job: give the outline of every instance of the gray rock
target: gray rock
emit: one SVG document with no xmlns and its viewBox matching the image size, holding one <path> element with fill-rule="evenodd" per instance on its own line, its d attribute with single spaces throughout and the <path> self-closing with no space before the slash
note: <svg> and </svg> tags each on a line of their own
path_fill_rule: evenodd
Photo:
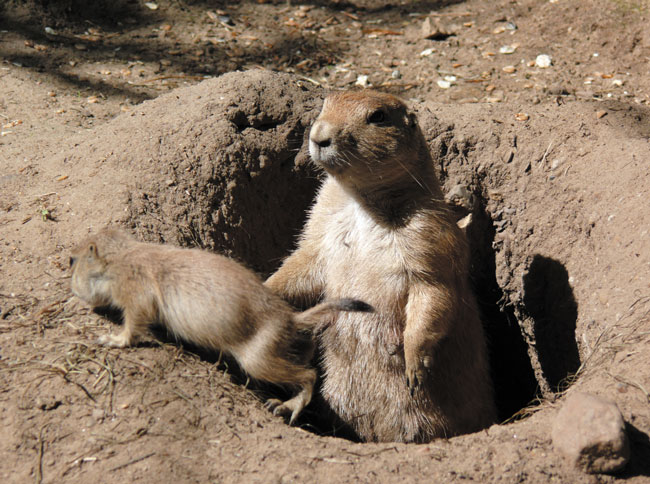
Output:
<svg viewBox="0 0 650 484">
<path fill-rule="evenodd" d="M 451 188 L 446 197 L 447 201 L 458 206 L 460 206 L 470 211 L 472 210 L 474 203 L 474 197 L 472 193 L 463 185 L 457 185 Z"/>
<path fill-rule="evenodd" d="M 575 393 L 568 396 L 563 406 L 556 417 L 552 431 L 552 439 L 555 449 L 571 461 L 579 468 L 589 473 L 612 473 L 620 470 L 627 464 L 630 454 L 630 448 L 623 418 L 618 408 L 614 402 L 600 397 L 585 393 Z"/>
</svg>

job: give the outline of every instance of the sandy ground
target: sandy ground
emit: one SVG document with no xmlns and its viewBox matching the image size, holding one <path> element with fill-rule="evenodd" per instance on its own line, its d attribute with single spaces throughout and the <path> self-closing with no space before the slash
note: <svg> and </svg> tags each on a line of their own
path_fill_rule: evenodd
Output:
<svg viewBox="0 0 650 484">
<path fill-rule="evenodd" d="M 2 482 L 458 482 L 647 482 L 650 476 L 649 401 L 650 297 L 650 54 L 649 5 L 647 1 L 347 2 L 96 2 L 6 1 L 0 8 L 0 450 Z M 472 194 L 474 223 L 469 232 L 474 255 L 473 275 L 490 343 L 500 417 L 505 422 L 478 433 L 421 445 L 356 443 L 330 434 L 308 409 L 299 426 L 291 428 L 263 408 L 264 397 L 279 391 L 251 383 L 231 364 L 217 364 L 214 355 L 198 354 L 160 336 L 123 352 L 93 345 L 95 338 L 118 328 L 73 297 L 69 290 L 68 251 L 81 236 L 107 223 L 122 223 L 143 239 L 218 250 L 241 260 L 265 276 L 290 252 L 318 183 L 318 174 L 309 164 L 301 141 L 327 89 L 351 87 L 357 83 L 398 93 L 417 110 L 446 193 L 461 185 Z M 565 461 L 551 445 L 550 429 L 565 392 L 581 391 L 602 395 L 618 403 L 633 447 L 630 464 L 617 476 L 583 474 Z"/>
</svg>

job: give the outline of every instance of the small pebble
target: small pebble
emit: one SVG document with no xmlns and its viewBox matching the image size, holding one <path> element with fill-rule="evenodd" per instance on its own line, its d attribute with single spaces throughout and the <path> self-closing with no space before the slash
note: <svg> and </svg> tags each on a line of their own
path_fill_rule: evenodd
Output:
<svg viewBox="0 0 650 484">
<path fill-rule="evenodd" d="M 604 110 L 600 110 L 596 112 L 596 115 L 597 119 L 601 119 L 602 118 L 608 114 L 608 112 Z"/>
<path fill-rule="evenodd" d="M 473 218 L 471 213 L 469 214 L 458 221 L 457 224 L 460 229 L 464 231 L 471 225 L 472 221 Z"/>
<path fill-rule="evenodd" d="M 420 53 L 420 56 L 425 57 L 429 56 L 435 52 L 435 49 L 431 48 L 427 48 Z"/>
<path fill-rule="evenodd" d="M 550 56 L 545 54 L 541 54 L 537 56 L 535 61 L 535 65 L 540 68 L 547 68 L 551 66 L 552 64 L 552 60 Z"/>
<path fill-rule="evenodd" d="M 516 67 L 512 65 L 507 65 L 509 66 L 505 66 L 502 68 L 503 72 L 508 73 L 512 73 L 516 72 Z"/>
<path fill-rule="evenodd" d="M 398 70 L 393 70 L 391 74 L 391 77 L 394 79 L 400 79 L 402 76 L 400 71 Z"/>
<path fill-rule="evenodd" d="M 464 208 L 468 210 L 472 210 L 474 199 L 473 195 L 464 185 L 460 184 L 455 186 L 447 193 L 446 197 L 447 201 Z"/>
<path fill-rule="evenodd" d="M 499 49 L 499 53 L 502 54 L 512 54 L 516 51 L 517 47 L 512 45 L 504 45 Z"/>
<path fill-rule="evenodd" d="M 362 87 L 368 87 L 369 85 L 368 79 L 368 75 L 359 75 L 356 80 L 355 85 Z"/>
<path fill-rule="evenodd" d="M 448 89 L 451 87 L 452 83 L 448 81 L 443 79 L 439 79 L 437 82 L 437 84 L 440 88 L 444 89 Z"/>
<path fill-rule="evenodd" d="M 223 23 L 227 25 L 234 26 L 234 23 L 230 16 L 224 15 L 220 15 L 219 17 L 218 15 L 218 20 Z"/>
<path fill-rule="evenodd" d="M 515 115 L 515 119 L 519 121 L 526 121 L 529 119 L 529 115 L 525 113 L 516 113 Z"/>
</svg>

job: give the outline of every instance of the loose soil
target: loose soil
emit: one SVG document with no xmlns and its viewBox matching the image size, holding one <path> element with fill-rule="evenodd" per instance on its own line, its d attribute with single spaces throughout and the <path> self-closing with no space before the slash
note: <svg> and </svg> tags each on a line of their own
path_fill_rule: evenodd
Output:
<svg viewBox="0 0 650 484">
<path fill-rule="evenodd" d="M 650 4 L 646 1 L 347 1 L 322 2 L 78 1 L 11 0 L 0 6 L 0 474 L 1 482 L 494 482 L 648 482 L 650 475 L 650 173 Z M 68 251 L 81 237 L 110 222 L 124 225 L 142 239 L 215 250 L 236 258 L 266 277 L 292 249 L 321 177 L 308 161 L 303 138 L 328 89 L 353 87 L 356 82 L 402 95 L 417 112 L 445 191 L 459 218 L 471 214 L 472 275 L 488 336 L 501 423 L 478 433 L 422 444 L 362 444 L 338 436 L 308 408 L 298 426 L 290 427 L 264 409 L 263 400 L 281 390 L 248 381 L 232 361 L 222 361 L 157 334 L 133 349 L 115 350 L 94 345 L 97 336 L 119 328 L 69 293 Z M 632 460 L 619 475 L 588 476 L 575 469 L 551 447 L 550 428 L 565 393 L 580 390 L 615 400 L 625 419 L 632 446 Z M 541 53 L 552 57 L 549 68 L 534 64 Z"/>
</svg>

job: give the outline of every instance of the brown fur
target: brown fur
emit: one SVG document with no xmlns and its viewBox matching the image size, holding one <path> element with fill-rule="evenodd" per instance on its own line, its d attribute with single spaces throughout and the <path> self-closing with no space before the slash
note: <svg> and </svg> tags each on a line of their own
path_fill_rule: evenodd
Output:
<svg viewBox="0 0 650 484">
<path fill-rule="evenodd" d="M 330 94 L 310 133 L 310 152 L 314 161 L 328 173 L 304 230 L 299 246 L 265 285 L 296 305 L 307 306 L 324 298 L 336 298 L 346 294 L 367 301 L 376 309 L 373 314 L 342 313 L 319 335 L 324 376 L 322 394 L 335 413 L 365 441 L 421 441 L 479 430 L 496 419 L 483 330 L 468 279 L 468 250 L 466 240 L 444 202 L 427 146 L 414 116 L 400 100 L 390 95 L 371 91 Z"/>
<path fill-rule="evenodd" d="M 313 347 L 311 336 L 307 337 L 305 354 L 291 354 L 300 329 L 309 331 L 341 310 L 370 310 L 358 301 L 343 300 L 323 303 L 296 315 L 287 303 L 264 286 L 254 273 L 226 257 L 199 250 L 136 242 L 124 231 L 108 228 L 88 238 L 73 250 L 71 260 L 73 293 L 94 307 L 111 306 L 124 311 L 124 329 L 119 335 L 103 335 L 98 343 L 122 348 L 132 344 L 154 323 L 161 323 L 176 337 L 206 349 L 222 351 L 234 356 L 242 368 L 253 378 L 283 385 L 290 385 L 301 389 L 295 397 L 285 402 L 273 399 L 266 402 L 278 414 L 289 416 L 292 423 L 311 398 L 317 372 L 303 363 L 311 358 Z"/>
</svg>

